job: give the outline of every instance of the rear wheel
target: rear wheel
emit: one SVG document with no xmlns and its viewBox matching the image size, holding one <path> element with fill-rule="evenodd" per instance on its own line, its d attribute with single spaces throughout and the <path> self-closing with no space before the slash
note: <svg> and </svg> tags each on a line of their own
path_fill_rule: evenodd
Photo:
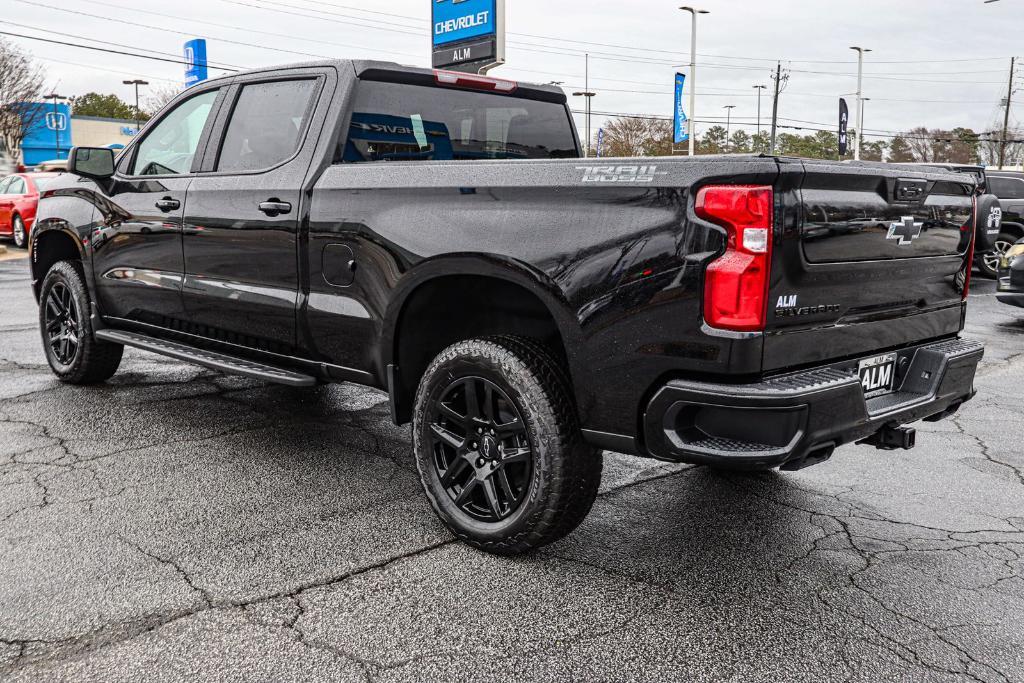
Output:
<svg viewBox="0 0 1024 683">
<path fill-rule="evenodd" d="M 1005 253 L 1018 239 L 1015 235 L 1005 232 L 1001 232 L 994 241 L 992 250 L 981 255 L 977 260 L 977 264 L 982 274 L 986 277 L 993 279 L 997 277 L 998 265 L 1001 258 Z"/>
<path fill-rule="evenodd" d="M 516 555 L 562 538 L 582 522 L 596 498 L 602 467 L 601 455 L 583 442 L 576 419 L 568 383 L 559 365 L 546 350 L 532 341 L 510 336 L 461 341 L 445 350 L 430 364 L 417 391 L 414 416 L 414 450 L 421 481 L 433 508 L 445 525 L 464 542 L 487 552 Z"/>
<path fill-rule="evenodd" d="M 90 384 L 104 381 L 115 373 L 121 361 L 123 345 L 94 340 L 90 316 L 90 306 L 80 264 L 61 260 L 53 266 L 45 277 L 41 288 L 39 318 L 44 350 L 51 369 L 61 381 L 73 384 Z"/>
<path fill-rule="evenodd" d="M 25 248 L 27 244 L 27 234 L 23 220 L 19 215 L 14 215 L 12 219 L 13 240 L 16 247 L 21 248 Z"/>
</svg>

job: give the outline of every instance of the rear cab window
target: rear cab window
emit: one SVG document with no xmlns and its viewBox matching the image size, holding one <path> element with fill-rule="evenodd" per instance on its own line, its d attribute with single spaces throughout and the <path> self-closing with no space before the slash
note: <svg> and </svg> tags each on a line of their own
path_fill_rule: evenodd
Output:
<svg viewBox="0 0 1024 683">
<path fill-rule="evenodd" d="M 364 80 L 359 82 L 354 100 L 350 128 L 340 156 L 343 163 L 391 161 L 419 161 L 578 158 L 572 122 L 564 104 L 491 93 L 411 84 Z"/>
<path fill-rule="evenodd" d="M 310 78 L 298 80 L 286 80 L 251 83 L 243 86 L 235 104 L 220 150 L 216 170 L 222 172 L 249 172 L 267 169 L 286 161 L 296 154 L 312 112 L 313 98 L 317 90 L 317 80 Z"/>
</svg>

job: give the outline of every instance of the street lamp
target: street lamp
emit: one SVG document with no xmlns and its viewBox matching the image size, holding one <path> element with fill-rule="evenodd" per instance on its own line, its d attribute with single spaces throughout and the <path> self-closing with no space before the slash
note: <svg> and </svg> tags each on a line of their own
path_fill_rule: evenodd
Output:
<svg viewBox="0 0 1024 683">
<path fill-rule="evenodd" d="M 857 115 L 858 119 L 856 124 L 857 134 L 855 142 L 854 157 L 855 160 L 860 160 L 860 153 L 862 133 L 862 92 L 863 62 L 864 54 L 873 50 L 870 49 L 851 45 L 850 49 L 857 51 L 858 55 L 857 99 Z"/>
<path fill-rule="evenodd" d="M 573 96 L 585 98 L 586 139 L 585 158 L 589 158 L 591 149 L 591 100 L 597 93 L 590 91 L 579 91 L 573 93 Z"/>
<path fill-rule="evenodd" d="M 43 96 L 45 99 L 50 99 L 53 103 L 53 125 L 55 137 L 56 159 L 60 159 L 61 150 L 60 145 L 60 131 L 58 105 L 58 100 L 67 100 L 68 98 L 62 95 L 55 93 L 51 93 Z"/>
<path fill-rule="evenodd" d="M 149 85 L 149 82 L 139 79 L 133 80 L 124 80 L 122 84 L 129 85 L 134 85 L 135 95 L 135 112 L 136 134 L 138 134 L 140 127 L 139 91 L 139 85 Z"/>
<path fill-rule="evenodd" d="M 730 143 L 731 121 L 731 111 L 736 105 L 726 105 L 723 107 L 727 112 L 727 126 L 726 147 L 726 151 L 729 152 Z"/>
<path fill-rule="evenodd" d="M 864 103 L 870 100 L 872 98 L 861 98 L 860 105 L 860 124 L 862 127 L 864 120 L 864 113 L 865 107 Z M 858 129 L 857 133 L 856 148 L 859 149 L 860 145 L 860 141 L 864 134 L 862 130 Z"/>
<path fill-rule="evenodd" d="M 758 105 L 757 103 L 757 134 L 759 135 L 761 131 L 761 101 L 762 91 L 767 89 L 767 85 L 756 85 L 751 86 L 757 90 Z"/>
<path fill-rule="evenodd" d="M 689 110 L 687 122 L 687 126 L 689 141 L 688 155 L 693 156 L 695 152 L 695 131 L 694 127 L 695 113 L 695 83 L 697 14 L 708 14 L 709 11 L 688 6 L 683 6 L 678 9 L 691 13 L 691 58 L 689 68 L 690 87 L 689 100 Z"/>
</svg>

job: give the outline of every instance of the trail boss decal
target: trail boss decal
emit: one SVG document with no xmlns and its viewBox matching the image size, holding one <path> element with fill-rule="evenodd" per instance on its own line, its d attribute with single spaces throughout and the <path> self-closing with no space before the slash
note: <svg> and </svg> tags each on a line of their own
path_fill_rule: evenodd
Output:
<svg viewBox="0 0 1024 683">
<path fill-rule="evenodd" d="M 583 172 L 582 182 L 609 183 L 648 183 L 653 182 L 656 176 L 667 175 L 665 171 L 658 171 L 656 165 L 632 166 L 622 165 L 624 166 L 591 166 L 575 167 Z"/>
</svg>

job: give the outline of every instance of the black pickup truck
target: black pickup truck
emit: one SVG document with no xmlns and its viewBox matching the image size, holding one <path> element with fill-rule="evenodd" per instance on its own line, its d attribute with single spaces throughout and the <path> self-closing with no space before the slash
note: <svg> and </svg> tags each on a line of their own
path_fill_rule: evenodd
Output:
<svg viewBox="0 0 1024 683">
<path fill-rule="evenodd" d="M 719 467 L 795 469 L 827 459 L 837 446 L 861 441 L 882 448 L 910 448 L 915 436 L 907 422 L 944 417 L 970 398 L 982 345 L 961 339 L 972 260 L 975 182 L 970 176 L 945 171 L 754 156 L 584 160 L 564 94 L 557 88 L 372 62 L 336 61 L 245 73 L 193 86 L 170 103 L 116 159 L 108 149 L 75 148 L 67 175 L 46 190 L 32 239 L 31 265 L 46 358 L 59 379 L 78 384 L 101 382 L 116 372 L 124 345 L 294 387 L 346 380 L 387 389 L 395 422 L 412 424 L 414 454 L 429 501 L 455 535 L 490 552 L 516 553 L 553 541 L 575 528 L 590 510 L 600 482 L 602 449 Z"/>
</svg>

